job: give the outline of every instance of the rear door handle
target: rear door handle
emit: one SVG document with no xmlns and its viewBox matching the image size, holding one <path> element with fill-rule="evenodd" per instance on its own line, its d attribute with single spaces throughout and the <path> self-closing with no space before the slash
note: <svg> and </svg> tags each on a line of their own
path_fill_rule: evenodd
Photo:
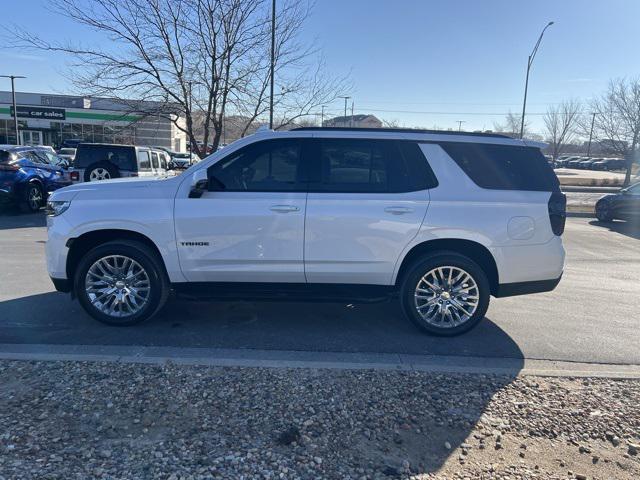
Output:
<svg viewBox="0 0 640 480">
<path fill-rule="evenodd" d="M 296 212 L 300 210 L 299 207 L 292 205 L 274 205 L 270 207 L 270 210 L 275 212 L 284 213 Z"/>
<path fill-rule="evenodd" d="M 383 210 L 387 213 L 390 213 L 396 215 L 400 215 L 409 213 L 413 212 L 413 209 L 409 207 L 395 206 L 391 206 L 393 207 L 388 207 Z"/>
</svg>

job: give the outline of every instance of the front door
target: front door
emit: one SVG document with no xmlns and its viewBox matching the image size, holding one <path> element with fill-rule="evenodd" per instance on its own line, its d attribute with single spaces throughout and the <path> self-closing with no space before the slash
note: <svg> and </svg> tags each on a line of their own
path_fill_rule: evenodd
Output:
<svg viewBox="0 0 640 480">
<path fill-rule="evenodd" d="M 231 153 L 208 168 L 209 190 L 199 198 L 175 198 L 175 225 L 180 264 L 185 277 L 190 281 L 223 282 L 305 282 L 303 259 L 304 224 L 306 204 L 306 185 L 302 159 L 303 140 L 294 139 L 277 140 L 254 143 Z"/>
<path fill-rule="evenodd" d="M 21 140 L 21 144 L 27 146 L 35 146 L 43 144 L 42 140 L 42 132 L 38 131 L 21 130 L 20 133 Z"/>
<path fill-rule="evenodd" d="M 424 177 L 428 165 L 417 144 L 382 140 L 340 139 L 317 139 L 313 149 L 316 153 L 310 175 L 305 232 L 305 269 L 307 281 L 311 283 L 390 284 L 395 265 L 403 250 L 417 233 L 424 219 L 429 201 L 428 182 Z"/>
<path fill-rule="evenodd" d="M 640 182 L 627 188 L 626 193 L 619 196 L 616 203 L 614 215 L 617 218 L 634 221 L 640 219 Z"/>
</svg>

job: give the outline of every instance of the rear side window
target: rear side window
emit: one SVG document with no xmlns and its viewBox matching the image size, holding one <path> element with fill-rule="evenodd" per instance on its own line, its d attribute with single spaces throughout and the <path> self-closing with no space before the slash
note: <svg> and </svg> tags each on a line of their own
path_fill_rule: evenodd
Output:
<svg viewBox="0 0 640 480">
<path fill-rule="evenodd" d="M 479 186 L 487 189 L 537 191 L 559 191 L 559 182 L 554 172 L 538 148 L 502 145 L 463 143 L 443 143 L 440 145 L 465 173 Z"/>
<path fill-rule="evenodd" d="M 86 168 L 91 165 L 98 162 L 110 162 L 121 170 L 127 170 L 136 171 L 136 165 L 135 151 L 134 147 L 111 145 L 102 145 L 80 144 L 77 150 L 74 165 L 77 168 Z"/>
<path fill-rule="evenodd" d="M 158 169 L 159 167 L 158 154 L 155 152 L 151 152 L 152 165 L 154 169 Z"/>
<path fill-rule="evenodd" d="M 314 159 L 311 176 L 310 191 L 353 193 L 393 193 L 425 190 L 436 186 L 437 182 L 425 158 L 416 142 L 388 140 L 358 139 L 319 139 L 314 142 Z"/>
<path fill-rule="evenodd" d="M 151 163 L 150 159 L 149 152 L 145 150 L 142 150 L 138 152 L 138 156 L 139 170 L 142 171 L 149 171 L 151 168 Z"/>
</svg>

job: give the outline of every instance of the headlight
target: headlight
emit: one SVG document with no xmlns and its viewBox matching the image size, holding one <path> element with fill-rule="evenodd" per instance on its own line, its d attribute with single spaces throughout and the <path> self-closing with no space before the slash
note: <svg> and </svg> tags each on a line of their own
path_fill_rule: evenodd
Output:
<svg viewBox="0 0 640 480">
<path fill-rule="evenodd" d="M 45 211 L 47 215 L 52 217 L 57 216 L 63 213 L 68 209 L 70 205 L 70 201 L 48 201 Z"/>
</svg>

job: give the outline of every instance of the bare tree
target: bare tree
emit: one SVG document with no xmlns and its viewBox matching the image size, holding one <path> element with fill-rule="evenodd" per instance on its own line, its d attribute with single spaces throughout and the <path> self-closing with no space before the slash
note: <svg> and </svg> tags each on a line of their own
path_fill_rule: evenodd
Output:
<svg viewBox="0 0 640 480">
<path fill-rule="evenodd" d="M 562 152 L 568 143 L 569 145 L 576 137 L 581 110 L 581 104 L 576 100 L 567 100 L 556 106 L 550 106 L 543 118 L 551 147 L 552 156 L 555 161 Z"/>
<path fill-rule="evenodd" d="M 382 122 L 382 126 L 385 128 L 400 128 L 401 126 L 400 121 L 397 119 L 383 119 Z"/>
<path fill-rule="evenodd" d="M 169 119 L 185 134 L 194 151 L 202 156 L 211 142 L 215 149 L 221 140 L 225 115 L 234 114 L 248 117 L 243 134 L 268 110 L 268 94 L 270 63 L 270 1 L 264 0 L 51 0 L 52 10 L 105 36 L 107 40 L 101 46 L 47 41 L 30 32 L 17 28 L 12 33 L 16 45 L 69 54 L 72 64 L 72 81 L 80 93 L 96 96 L 105 96 L 116 99 L 143 115 L 158 115 Z M 280 120 L 278 128 L 284 127 L 331 101 L 348 89 L 347 80 L 328 77 L 323 70 L 323 63 L 317 60 L 317 51 L 300 43 L 298 36 L 309 13 L 309 3 L 292 0 L 279 1 L 276 26 L 275 78 L 278 89 L 274 99 L 276 114 Z"/>
<path fill-rule="evenodd" d="M 640 147 L 640 78 L 634 79 L 616 79 L 611 81 L 606 91 L 601 97 L 594 100 L 591 104 L 592 111 L 595 115 L 593 119 L 593 136 L 611 150 L 624 157 L 627 162 L 627 166 L 624 185 L 629 185 L 633 164 L 637 158 Z"/>
<path fill-rule="evenodd" d="M 494 123 L 494 130 L 498 132 L 502 132 L 511 136 L 515 137 L 519 137 L 520 133 L 521 122 L 522 116 L 518 114 L 515 114 L 509 111 L 504 120 L 504 123 Z M 525 119 L 524 131 L 524 135 L 528 135 L 529 126 L 529 122 Z"/>
</svg>

